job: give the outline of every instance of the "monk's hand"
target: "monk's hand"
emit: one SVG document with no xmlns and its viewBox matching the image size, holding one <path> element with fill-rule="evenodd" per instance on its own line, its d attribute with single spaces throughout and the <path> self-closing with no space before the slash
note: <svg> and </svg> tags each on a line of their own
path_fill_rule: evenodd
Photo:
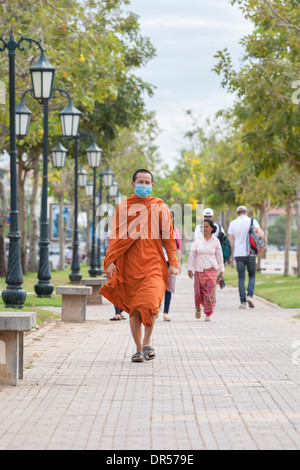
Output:
<svg viewBox="0 0 300 470">
<path fill-rule="evenodd" d="M 193 278 L 193 272 L 194 271 L 190 270 L 188 272 L 189 277 L 192 278 Z"/>
<path fill-rule="evenodd" d="M 170 265 L 168 271 L 169 271 L 169 275 L 173 275 L 171 274 L 175 275 L 179 274 L 179 270 L 175 267 Z"/>
<path fill-rule="evenodd" d="M 115 264 L 113 263 L 112 263 L 107 267 L 106 271 L 109 278 L 112 278 L 114 271 L 117 275 L 117 268 Z"/>
</svg>

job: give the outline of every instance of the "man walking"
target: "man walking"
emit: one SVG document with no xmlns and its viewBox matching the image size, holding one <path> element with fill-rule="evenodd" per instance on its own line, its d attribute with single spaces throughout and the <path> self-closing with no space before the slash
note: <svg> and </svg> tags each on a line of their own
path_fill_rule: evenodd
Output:
<svg viewBox="0 0 300 470">
<path fill-rule="evenodd" d="M 99 292 L 116 306 L 129 314 L 131 332 L 136 345 L 137 352 L 132 356 L 132 362 L 141 362 L 155 358 L 155 352 L 151 345 L 151 338 L 155 320 L 166 291 L 168 276 L 178 274 L 178 261 L 176 255 L 176 245 L 171 216 L 169 209 L 161 199 L 149 196 L 153 187 L 153 176 L 148 170 L 142 169 L 136 171 L 133 176 L 131 185 L 135 193 L 119 204 L 115 212 L 112 230 L 104 263 L 104 267 L 108 278 L 108 283 L 101 288 Z M 169 264 L 168 268 L 163 251 L 162 242 L 168 256 Z M 142 335 L 142 325 L 144 325 L 144 339 Z"/>
<path fill-rule="evenodd" d="M 230 223 L 228 231 L 228 236 L 232 247 L 234 244 L 234 255 L 238 276 L 238 281 L 240 300 L 240 309 L 246 309 L 246 301 L 250 308 L 254 308 L 254 304 L 253 297 L 255 285 L 256 263 L 256 256 L 251 254 L 250 253 L 250 233 L 251 219 L 247 214 L 247 208 L 244 206 L 239 206 L 236 211 L 237 213 L 237 218 Z M 264 239 L 264 233 L 261 229 L 257 221 L 253 218 L 253 226 L 256 232 Z M 246 297 L 245 282 L 245 273 L 247 267 L 249 279 L 248 288 Z"/>
</svg>

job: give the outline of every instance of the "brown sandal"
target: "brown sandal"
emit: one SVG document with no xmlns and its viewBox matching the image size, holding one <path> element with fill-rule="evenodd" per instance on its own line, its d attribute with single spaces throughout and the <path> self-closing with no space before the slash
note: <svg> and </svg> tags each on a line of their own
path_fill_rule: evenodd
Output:
<svg viewBox="0 0 300 470">
<path fill-rule="evenodd" d="M 197 307 L 197 308 L 195 312 L 195 317 L 198 319 L 202 318 L 201 317 L 201 306 Z"/>
</svg>

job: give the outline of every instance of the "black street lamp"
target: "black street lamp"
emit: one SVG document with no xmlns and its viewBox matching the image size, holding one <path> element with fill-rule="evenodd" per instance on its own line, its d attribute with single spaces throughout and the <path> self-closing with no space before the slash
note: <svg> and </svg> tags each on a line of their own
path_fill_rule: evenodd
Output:
<svg viewBox="0 0 300 470">
<path fill-rule="evenodd" d="M 119 186 L 117 182 L 114 181 L 110 187 L 109 186 L 108 191 L 109 197 L 115 198 L 118 192 L 118 190 Z"/>
<path fill-rule="evenodd" d="M 20 253 L 20 240 L 21 236 L 19 231 L 18 218 L 17 191 L 17 159 L 16 136 L 16 101 L 15 78 L 15 64 L 16 50 L 24 51 L 24 48 L 20 46 L 23 41 L 29 42 L 31 48 L 32 44 L 38 45 L 41 52 L 41 57 L 44 56 L 44 51 L 39 42 L 31 38 L 26 38 L 22 36 L 18 41 L 14 39 L 13 28 L 11 28 L 10 36 L 8 41 L 4 41 L 3 34 L 0 38 L 0 42 L 4 45 L 0 49 L 0 51 L 8 50 L 9 64 L 9 102 L 10 124 L 10 197 L 11 201 L 10 220 L 9 246 L 8 269 L 6 277 L 7 288 L 2 293 L 2 297 L 6 307 L 16 307 L 23 308 L 26 297 L 26 291 L 22 289 L 23 277 Z M 21 131 L 24 132 L 23 126 Z"/>
<path fill-rule="evenodd" d="M 98 203 L 97 205 L 101 206 L 102 202 L 102 189 L 103 183 L 107 190 L 107 194 L 108 195 L 108 194 L 108 188 L 113 184 L 114 174 L 110 168 L 108 167 L 106 171 L 102 173 L 102 172 L 99 174 L 100 180 L 99 198 Z M 100 275 L 104 274 L 104 270 L 102 269 L 101 262 L 101 244 L 100 239 L 101 233 L 98 233 L 97 248 L 97 261 L 98 271 Z M 107 201 L 109 203 L 108 199 L 110 198 L 107 196 Z"/>
<path fill-rule="evenodd" d="M 81 167 L 78 173 L 78 186 L 81 188 L 85 188 L 87 183 L 87 172 L 82 168 Z"/>
<path fill-rule="evenodd" d="M 93 182 L 89 180 L 86 185 L 85 189 L 86 195 L 87 197 L 91 197 L 93 196 L 94 186 Z"/>
<path fill-rule="evenodd" d="M 52 150 L 51 152 L 52 156 L 53 167 L 60 169 L 64 167 L 67 154 L 67 149 L 59 142 Z"/>
<path fill-rule="evenodd" d="M 59 113 L 62 127 L 62 136 L 71 139 L 75 138 L 75 157 L 74 180 L 74 223 L 73 238 L 71 272 L 69 276 L 71 282 L 78 283 L 80 282 L 82 276 L 80 272 L 79 251 L 78 222 L 78 165 L 79 143 L 80 136 L 78 131 L 80 120 L 82 113 L 73 105 L 70 94 L 66 91 L 58 88 L 54 89 L 61 94 L 66 94 L 69 100 L 67 106 Z"/>
<path fill-rule="evenodd" d="M 49 249 L 47 207 L 48 209 L 48 103 L 49 99 L 54 97 L 54 92 L 58 91 L 61 95 L 63 94 L 67 95 L 69 102 L 67 106 L 60 114 L 63 136 L 72 137 L 74 133 L 78 131 L 78 127 L 81 114 L 72 103 L 70 95 L 67 91 L 59 88 L 53 88 L 51 93 L 50 88 L 53 84 L 53 78 L 50 74 L 54 75 L 54 68 L 48 63 L 44 55 L 36 66 L 31 67 L 31 77 L 37 89 L 27 90 L 22 96 L 21 101 L 16 111 L 17 119 L 20 123 L 18 127 L 19 131 L 19 137 L 23 136 L 25 131 L 26 125 L 28 130 L 29 111 L 23 103 L 23 100 L 27 92 L 33 92 L 34 97 L 44 104 L 44 139 L 43 162 L 43 183 L 41 213 L 40 246 L 39 268 L 38 275 L 39 281 L 35 286 L 35 291 L 39 297 L 50 297 L 55 287 L 49 282 L 51 277 L 49 261 Z M 64 165 L 67 151 L 60 142 L 52 151 L 53 166 L 61 169 Z M 41 98 L 44 92 L 45 96 Z"/>
<path fill-rule="evenodd" d="M 96 240 L 95 236 L 96 222 L 96 169 L 100 164 L 101 154 L 101 150 L 94 141 L 91 146 L 87 149 L 88 163 L 90 168 L 93 168 L 94 175 L 93 184 L 93 219 L 92 238 L 92 242 L 91 259 L 89 273 L 91 277 L 95 277 L 99 274 L 99 270 L 97 265 L 96 250 Z"/>
<path fill-rule="evenodd" d="M 19 104 L 16 109 L 16 136 L 20 138 L 27 136 L 29 128 L 32 113 L 31 112 L 24 103 L 23 98 L 26 93 L 27 92 L 25 92 Z M 29 90 L 27 91 L 31 91 L 33 90 Z"/>
<path fill-rule="evenodd" d="M 78 216 L 78 187 L 84 187 L 86 182 L 87 174 L 83 169 L 78 170 L 79 140 L 88 137 L 92 140 L 92 145 L 86 150 L 89 164 L 94 170 L 94 181 L 97 166 L 100 164 L 101 150 L 96 144 L 93 137 L 89 134 L 85 132 L 78 132 L 78 128 L 80 120 L 81 112 L 76 109 L 69 99 L 69 103 L 65 109 L 60 112 L 60 116 L 62 125 L 63 137 L 75 139 L 75 183 L 74 196 L 75 200 L 74 219 L 73 244 L 72 249 L 72 256 L 71 271 L 69 278 L 72 283 L 80 283 L 82 276 L 80 272 L 79 247 Z M 94 276 L 94 271 L 93 267 L 91 267 Z M 94 213 L 95 211 L 95 200 L 94 202 Z"/>
</svg>

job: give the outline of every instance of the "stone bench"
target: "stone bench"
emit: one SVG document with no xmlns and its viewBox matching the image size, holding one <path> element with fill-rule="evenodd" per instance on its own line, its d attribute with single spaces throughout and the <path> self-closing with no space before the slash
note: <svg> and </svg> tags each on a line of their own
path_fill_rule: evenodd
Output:
<svg viewBox="0 0 300 470">
<path fill-rule="evenodd" d="M 0 384 L 17 386 L 19 379 L 23 379 L 23 363 L 24 341 L 24 331 L 30 331 L 36 324 L 36 312 L 0 312 Z"/>
<path fill-rule="evenodd" d="M 102 304 L 102 295 L 99 294 L 99 290 L 103 285 L 107 283 L 107 279 L 106 277 L 104 278 L 85 278 L 81 279 L 81 284 L 85 286 L 89 286 L 92 287 L 92 295 L 87 298 L 87 304 L 90 305 L 95 305 Z"/>
<path fill-rule="evenodd" d="M 279 261 L 270 260 L 262 259 L 261 261 L 260 268 L 262 273 L 271 274 L 283 274 L 284 272 L 284 263 Z"/>
<path fill-rule="evenodd" d="M 92 294 L 92 288 L 87 286 L 88 287 L 80 286 L 58 286 L 56 289 L 56 293 L 62 295 L 62 312 L 61 317 L 62 321 L 69 322 L 76 322 L 83 323 L 86 319 L 86 313 L 87 297 Z"/>
</svg>

